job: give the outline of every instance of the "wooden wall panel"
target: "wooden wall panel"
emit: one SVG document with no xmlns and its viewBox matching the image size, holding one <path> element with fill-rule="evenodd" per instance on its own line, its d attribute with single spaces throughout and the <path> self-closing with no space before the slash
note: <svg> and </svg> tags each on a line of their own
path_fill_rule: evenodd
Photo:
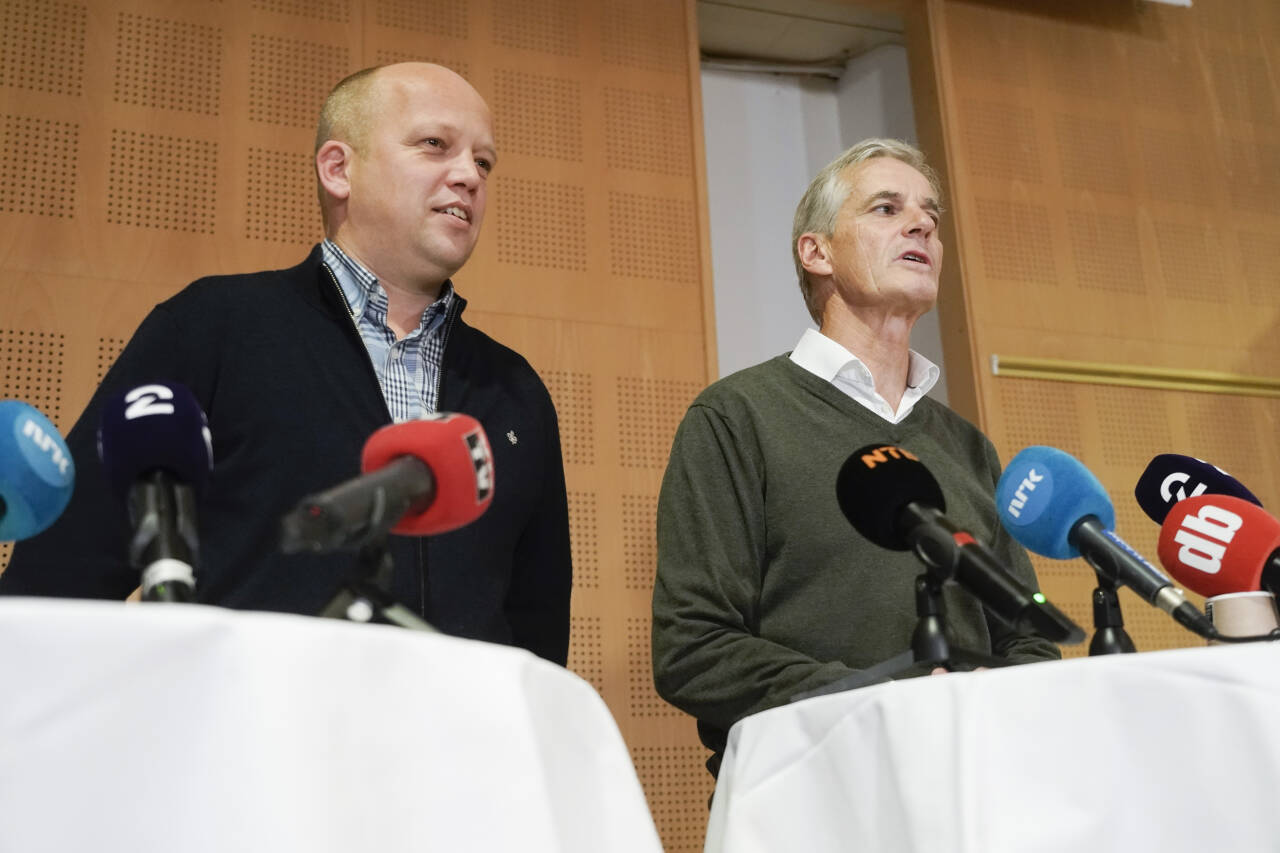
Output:
<svg viewBox="0 0 1280 853">
<path fill-rule="evenodd" d="M 992 375 L 992 355 L 1220 371 L 1276 378 L 1280 373 L 1280 191 L 1280 14 L 1269 0 L 1217 0 L 1187 9 L 1147 3 L 981 0 L 923 0 L 908 5 L 908 31 L 921 140 L 945 173 L 952 218 L 943 308 L 948 367 L 974 386 L 954 404 L 986 429 L 1005 460 L 1030 443 L 1055 445 L 1075 455 L 1097 474 L 1113 497 L 1119 534 L 1153 560 L 1159 529 L 1137 508 L 1132 488 L 1154 454 L 1171 451 L 1202 457 L 1234 473 L 1270 505 L 1280 496 L 1280 470 L 1274 452 L 1278 404 L 1265 398 L 1076 384 Z M 1084 625 L 1092 625 L 1088 604 L 1094 576 L 1084 563 L 1035 560 L 1047 593 Z M 1122 599 L 1130 632 L 1140 649 L 1193 645 L 1201 641 L 1126 592 Z"/>
<path fill-rule="evenodd" d="M 691 720 L 661 701 L 653 691 L 648 648 L 656 498 L 676 422 L 715 370 L 693 7 L 687 0 L 235 0 L 97 0 L 90 2 L 0 1 L 0 269 L 0 397 L 26 398 L 68 429 L 115 356 L 149 308 L 198 276 L 292 265 L 321 237 L 311 155 L 317 110 L 333 82 L 363 66 L 412 59 L 442 62 L 467 77 L 492 105 L 501 163 L 491 182 L 490 216 L 478 248 L 456 282 L 471 304 L 468 320 L 526 355 L 548 385 L 560 415 L 569 491 L 575 579 L 570 666 L 600 690 L 629 744 L 668 850 L 700 850 L 711 783 Z"/>
</svg>

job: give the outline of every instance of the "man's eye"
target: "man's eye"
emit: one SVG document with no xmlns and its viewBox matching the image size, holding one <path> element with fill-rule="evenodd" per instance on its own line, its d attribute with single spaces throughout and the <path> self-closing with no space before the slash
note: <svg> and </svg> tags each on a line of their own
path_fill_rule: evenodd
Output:
<svg viewBox="0 0 1280 853">
<path fill-rule="evenodd" d="M 432 137 L 424 140 L 424 143 L 430 146 L 435 147 L 443 147 L 443 142 L 438 138 Z"/>
<path fill-rule="evenodd" d="M 492 163 L 485 159 L 477 159 L 476 163 L 480 170 L 486 174 L 490 172 L 492 168 Z"/>
<path fill-rule="evenodd" d="M 872 210 L 881 212 L 890 213 L 894 213 L 894 208 L 892 204 L 886 202 L 875 206 Z"/>
</svg>

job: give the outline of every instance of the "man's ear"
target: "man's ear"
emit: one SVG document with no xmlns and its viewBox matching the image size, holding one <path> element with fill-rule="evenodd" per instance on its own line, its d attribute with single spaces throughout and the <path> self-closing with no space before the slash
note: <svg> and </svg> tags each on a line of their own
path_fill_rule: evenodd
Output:
<svg viewBox="0 0 1280 853">
<path fill-rule="evenodd" d="M 346 143 L 336 140 L 328 140 L 317 151 L 315 159 L 319 182 L 329 196 L 339 200 L 346 200 L 350 194 L 350 186 L 349 171 L 352 163 L 353 149 Z"/>
<path fill-rule="evenodd" d="M 809 273 L 816 276 L 829 276 L 834 274 L 827 241 L 822 235 L 810 232 L 806 232 L 797 238 L 797 253 L 802 267 Z"/>
</svg>

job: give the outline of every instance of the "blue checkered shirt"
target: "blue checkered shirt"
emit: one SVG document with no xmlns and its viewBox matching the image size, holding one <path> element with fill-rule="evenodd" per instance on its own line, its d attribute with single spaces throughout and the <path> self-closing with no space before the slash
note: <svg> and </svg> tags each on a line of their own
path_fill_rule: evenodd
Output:
<svg viewBox="0 0 1280 853">
<path fill-rule="evenodd" d="M 345 253 L 330 239 L 322 243 L 322 258 L 337 280 L 347 303 L 351 316 L 368 351 L 392 420 L 398 422 L 416 419 L 437 410 L 441 366 L 447 333 L 446 320 L 456 297 L 451 282 L 444 282 L 438 299 L 425 309 L 418 327 L 398 342 L 387 321 L 388 303 L 387 294 L 374 275 Z"/>
</svg>

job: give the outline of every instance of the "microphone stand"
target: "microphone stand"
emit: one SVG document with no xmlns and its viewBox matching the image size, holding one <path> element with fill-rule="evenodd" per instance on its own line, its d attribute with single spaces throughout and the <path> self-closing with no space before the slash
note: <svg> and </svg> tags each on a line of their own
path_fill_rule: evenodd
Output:
<svg viewBox="0 0 1280 853">
<path fill-rule="evenodd" d="M 943 584 L 954 574 L 954 562 L 940 560 L 918 542 L 914 552 L 926 564 L 926 571 L 915 579 L 917 623 L 912 635 L 911 648 L 889 659 L 865 669 L 858 670 L 835 682 L 791 696 L 789 703 L 889 681 L 913 669 L 928 667 L 926 673 L 939 666 L 955 672 L 958 666 L 995 668 L 1009 665 L 1009 661 L 966 649 L 953 647 L 945 635 L 945 605 L 942 595 Z"/>
<path fill-rule="evenodd" d="M 320 617 L 344 619 L 355 622 L 366 623 L 378 620 L 413 630 L 434 633 L 440 632 L 391 596 L 390 589 L 394 565 L 386 546 L 386 534 L 381 534 L 366 541 L 358 551 L 354 575 L 343 585 L 320 613 Z"/>
<path fill-rule="evenodd" d="M 1099 584 L 1092 595 L 1095 633 L 1090 643 L 1088 652 L 1089 656 L 1093 656 L 1136 652 L 1136 647 L 1125 630 L 1116 583 L 1101 572 L 1096 572 Z"/>
</svg>

